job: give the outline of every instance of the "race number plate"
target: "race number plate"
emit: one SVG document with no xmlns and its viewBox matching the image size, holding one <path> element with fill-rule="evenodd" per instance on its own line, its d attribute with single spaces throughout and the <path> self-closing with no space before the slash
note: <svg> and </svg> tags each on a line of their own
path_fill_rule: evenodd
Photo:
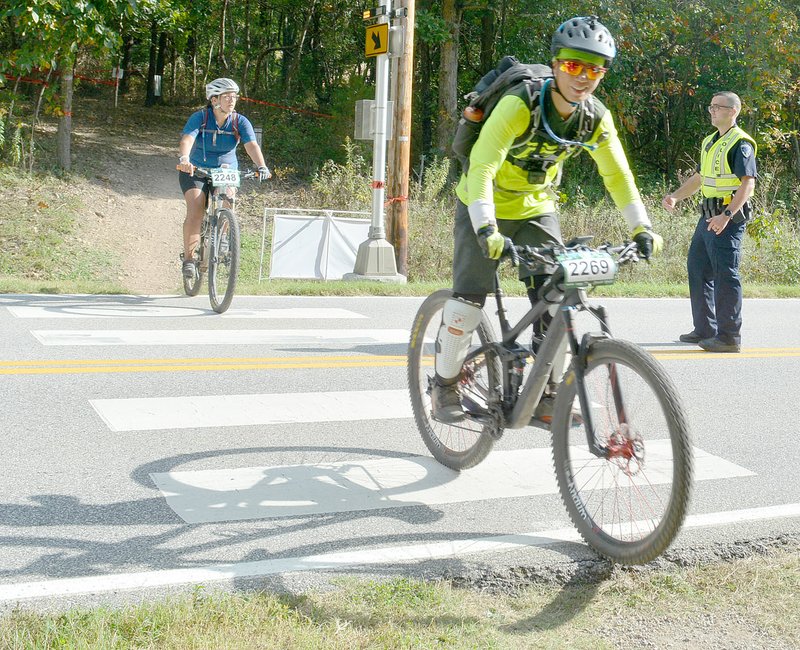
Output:
<svg viewBox="0 0 800 650">
<path fill-rule="evenodd" d="M 220 168 L 211 170 L 211 177 L 212 185 L 216 187 L 239 187 L 240 183 L 240 178 L 239 171 L 234 169 Z"/>
<path fill-rule="evenodd" d="M 574 250 L 561 254 L 556 258 L 564 271 L 564 285 L 574 287 L 609 284 L 613 283 L 617 272 L 617 264 L 609 254 L 601 251 L 587 250 Z"/>
</svg>

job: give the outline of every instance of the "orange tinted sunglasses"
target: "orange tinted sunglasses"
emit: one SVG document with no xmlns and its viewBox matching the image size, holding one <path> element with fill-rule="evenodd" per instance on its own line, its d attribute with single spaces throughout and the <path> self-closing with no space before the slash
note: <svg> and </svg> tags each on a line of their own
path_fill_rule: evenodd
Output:
<svg viewBox="0 0 800 650">
<path fill-rule="evenodd" d="M 585 70 L 587 78 L 590 80 L 602 79 L 607 71 L 607 68 L 588 64 L 580 61 L 570 60 L 562 60 L 560 63 L 560 70 L 563 71 L 572 76 L 578 76 Z"/>
</svg>

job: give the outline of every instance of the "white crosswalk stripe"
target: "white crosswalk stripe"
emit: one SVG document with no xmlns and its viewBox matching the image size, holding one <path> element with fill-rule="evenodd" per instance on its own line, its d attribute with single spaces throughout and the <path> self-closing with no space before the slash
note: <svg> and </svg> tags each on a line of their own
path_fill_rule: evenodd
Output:
<svg viewBox="0 0 800 650">
<path fill-rule="evenodd" d="M 301 516 L 402 507 L 413 505 L 429 505 L 553 494 L 557 493 L 550 448 L 493 451 L 481 464 L 467 472 L 457 473 L 442 466 L 430 457 L 413 457 L 394 459 L 375 459 L 301 465 L 155 473 L 151 476 L 173 510 L 187 523 L 200 523 Z M 695 481 L 753 476 L 749 470 L 695 448 Z M 651 442 L 648 446 L 648 480 L 651 485 L 667 483 L 671 478 L 671 451 L 667 440 Z"/>
<path fill-rule="evenodd" d="M 24 319 L 94 319 L 170 318 L 195 317 L 213 314 L 210 309 L 156 305 L 107 304 L 103 305 L 60 305 L 40 305 L 7 306 L 8 311 L 17 318 Z M 220 316 L 225 319 L 300 320 L 336 320 L 365 319 L 366 316 L 342 308 L 293 308 L 271 309 L 240 309 L 232 308 Z"/>
<path fill-rule="evenodd" d="M 115 432 L 143 430 L 285 424 L 292 423 L 333 422 L 406 418 L 412 415 L 407 390 L 394 390 L 228 395 L 180 397 L 108 399 L 90 400 L 91 404 L 110 429 Z"/>
<path fill-rule="evenodd" d="M 187 330 L 32 330 L 32 335 L 45 346 L 93 346 L 210 345 L 295 345 L 313 348 L 328 345 L 359 345 L 408 343 L 409 331 L 404 329 L 307 329 L 275 330 L 191 329 Z"/>
<path fill-rule="evenodd" d="M 409 339 L 408 319 L 375 318 L 349 309 L 295 306 L 260 309 L 234 308 L 220 318 L 198 300 L 182 305 L 174 298 L 105 300 L 64 296 L 48 300 L 0 300 L 17 320 L 30 321 L 36 344 L 51 349 L 48 369 L 92 364 L 94 373 L 118 372 L 107 385 L 88 397 L 91 433 L 135 455 L 131 476 L 139 471 L 137 486 L 122 473 L 118 503 L 108 504 L 126 526 L 128 511 L 164 509 L 167 513 L 139 514 L 144 537 L 155 522 L 173 524 L 189 549 L 196 543 L 199 574 L 168 562 L 158 576 L 136 571 L 96 582 L 87 569 L 56 585 L 38 579 L 0 587 L 0 601 L 47 592 L 70 593 L 105 590 L 110 583 L 125 589 L 143 583 L 178 584 L 217 575 L 215 548 L 203 535 L 234 538 L 252 521 L 260 540 L 221 541 L 218 547 L 241 575 L 266 575 L 295 567 L 349 565 L 359 562 L 398 562 L 429 557 L 452 557 L 501 548 L 545 544 L 578 537 L 558 499 L 551 449 L 539 431 L 524 430 L 506 447 L 507 437 L 478 466 L 459 473 L 444 467 L 427 454 L 413 421 L 402 356 Z M 695 446 L 694 481 L 704 484 L 756 476 L 751 469 Z M 667 441 L 647 442 L 648 482 L 660 486 L 671 481 L 671 450 Z M 508 505 L 508 532 L 540 529 L 523 535 L 493 535 L 507 523 L 501 516 L 475 528 L 475 540 L 470 540 L 472 521 L 450 521 L 459 504 L 467 503 L 479 520 L 499 504 Z M 336 528 L 346 513 L 364 513 L 365 522 L 377 515 L 402 521 L 390 531 L 400 541 L 379 541 L 383 529 Z M 221 364 L 234 354 L 229 351 L 170 352 L 168 346 L 213 346 L 260 346 L 231 357 L 230 369 Z M 76 488 L 64 503 L 92 514 L 102 498 Z M 268 379 L 250 384 L 233 373 L 244 368 L 246 360 Z M 446 521 L 435 535 L 414 519 L 432 512 Z M 372 384 L 344 385 L 339 378 L 364 372 L 378 378 Z M 125 350 L 128 346 L 162 346 L 164 359 Z M 275 547 L 291 561 L 281 562 L 260 537 L 262 530 L 274 533 Z M 341 359 L 373 360 L 383 353 L 386 366 L 368 368 Z M 596 468 L 588 451 L 572 447 L 573 457 L 585 456 L 585 467 Z M 549 508 L 534 527 L 527 516 L 539 506 Z M 127 384 L 122 373 L 132 369 L 148 373 Z M 147 366 L 169 365 L 153 383 Z M 72 348 L 89 348 L 83 360 L 68 359 Z M 291 424 L 303 437 L 302 441 L 286 440 Z M 324 372 L 298 362 L 307 359 L 324 367 Z M 243 437 L 231 437 L 230 427 L 242 427 Z M 173 371 L 184 383 L 169 388 Z M 330 545 L 331 553 L 317 553 L 319 545 Z M 100 463 L 80 469 L 88 476 Z M 376 346 L 404 346 L 389 352 Z M 100 386 L 102 374 L 86 386 Z M 306 535 L 302 544 L 289 536 Z M 321 520 L 319 540 L 313 527 Z M 53 324 L 48 319 L 73 319 Z M 353 551 L 345 547 L 352 535 Z M 420 537 L 411 545 L 407 535 Z"/>
</svg>

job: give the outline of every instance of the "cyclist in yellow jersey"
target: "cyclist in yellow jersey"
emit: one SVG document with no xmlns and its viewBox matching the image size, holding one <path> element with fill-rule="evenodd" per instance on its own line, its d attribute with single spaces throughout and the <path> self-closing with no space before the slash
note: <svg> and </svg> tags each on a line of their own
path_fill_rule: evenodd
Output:
<svg viewBox="0 0 800 650">
<path fill-rule="evenodd" d="M 478 324 L 487 293 L 492 293 L 496 263 L 510 244 L 538 246 L 550 242 L 563 243 L 552 187 L 559 183 L 564 161 L 586 148 L 594 161 L 610 195 L 625 218 L 642 255 L 646 258 L 662 249 L 662 238 L 653 232 L 609 111 L 593 94 L 617 53 L 612 35 L 594 16 L 569 19 L 557 28 L 551 42 L 553 78 L 542 82 L 534 92 L 523 86 L 512 88 L 497 104 L 485 122 L 469 156 L 469 164 L 456 189 L 458 200 L 454 226 L 454 297 L 445 304 L 437 341 L 435 364 L 436 375 L 431 396 L 435 419 L 452 424 L 464 418 L 458 387 L 459 374 L 473 333 Z M 539 276 L 521 268 L 520 279 L 526 284 L 531 303 L 538 301 L 537 292 L 548 277 L 546 270 Z M 548 323 L 534 324 L 534 348 Z"/>
</svg>

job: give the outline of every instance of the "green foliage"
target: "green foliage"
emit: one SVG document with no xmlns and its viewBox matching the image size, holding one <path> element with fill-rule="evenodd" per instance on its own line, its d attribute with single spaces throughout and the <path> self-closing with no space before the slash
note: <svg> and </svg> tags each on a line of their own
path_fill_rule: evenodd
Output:
<svg viewBox="0 0 800 650">
<path fill-rule="evenodd" d="M 16 166 L 21 165 L 23 156 L 23 125 L 18 121 L 12 124 L 9 120 L 9 110 L 0 104 L 0 165 L 4 162 Z"/>
<path fill-rule="evenodd" d="M 24 151 L 23 150 L 24 145 L 23 140 L 23 128 L 21 123 L 18 123 L 15 127 L 8 150 L 8 160 L 14 165 L 22 165 Z"/>
<path fill-rule="evenodd" d="M 369 209 L 372 195 L 371 188 L 371 168 L 359 150 L 358 144 L 352 141 L 347 137 L 343 146 L 345 153 L 345 160 L 341 164 L 329 159 L 324 162 L 320 170 L 313 175 L 312 182 L 312 191 L 320 197 L 320 206 L 328 209 L 361 211 Z"/>
<path fill-rule="evenodd" d="M 455 201 L 452 189 L 448 184 L 449 160 L 445 158 L 434 158 L 426 166 L 422 183 L 412 185 L 409 203 L 408 244 L 408 277 L 411 282 L 438 281 L 448 284 L 451 274 L 453 251 L 453 220 L 455 212 Z"/>
<path fill-rule="evenodd" d="M 428 44 L 439 44 L 447 40 L 450 36 L 450 32 L 448 26 L 442 17 L 435 15 L 431 10 L 422 10 L 416 12 L 415 33 L 415 37 Z"/>
<path fill-rule="evenodd" d="M 616 38 L 620 53 L 597 93 L 611 110 L 643 194 L 654 196 L 676 185 L 682 170 L 695 166 L 702 137 L 712 130 L 705 107 L 714 91 L 728 89 L 738 92 L 745 104 L 739 123 L 759 142 L 759 165 L 776 176 L 769 191 L 756 197 L 758 220 L 751 227 L 753 241 L 762 251 L 779 240 L 792 241 L 800 195 L 795 188 L 800 166 L 800 152 L 796 144 L 800 126 L 800 5 L 782 0 L 638 0 L 608 0 L 593 8 L 568 7 L 553 0 L 458 3 L 458 89 L 440 88 L 443 45 L 451 40 L 451 26 L 443 17 L 444 2 L 417 3 L 412 160 L 439 149 L 437 126 L 449 117 L 441 113 L 439 93 L 465 93 L 485 71 L 485 61 L 511 53 L 526 61 L 548 62 L 550 37 L 558 23 L 574 14 L 597 13 Z M 204 81 L 222 75 L 237 78 L 252 99 L 333 115 L 333 119 L 241 102 L 239 109 L 264 129 L 264 148 L 269 164 L 285 178 L 307 180 L 313 173 L 321 199 L 333 207 L 365 208 L 369 203 L 366 145 L 358 143 L 343 151 L 340 144 L 352 131 L 353 101 L 374 96 L 374 61 L 365 59 L 362 10 L 375 5 L 367 0 L 334 0 L 310 3 L 300 12 L 294 0 L 222 3 L 215 0 L 81 0 L 73 3 L 50 0 L 6 0 L 0 12 L 0 72 L 54 74 L 44 96 L 45 112 L 57 116 L 61 100 L 55 74 L 70 70 L 73 62 L 104 72 L 120 62 L 124 39 L 132 39 L 128 76 L 133 94 L 142 92 L 150 57 L 151 26 L 166 43 L 164 88 L 171 91 L 175 71 L 175 103 L 198 104 Z M 588 155 L 570 163 L 561 189 L 565 218 L 593 211 L 605 201 L 605 190 Z M 32 120 L 26 114 L 24 120 L 0 118 L 0 160 L 14 165 L 23 163 Z M 414 197 L 410 225 L 449 223 L 452 197 L 437 198 L 439 190 Z M 443 254 L 443 244 L 409 252 L 421 264 L 412 266 L 416 275 L 449 265 L 448 254 L 429 259 L 430 249 Z M 94 95 L 112 104 L 108 87 L 79 83 L 75 92 Z M 34 96 L 40 87 L 22 84 L 20 94 Z M 353 158 L 364 151 L 360 165 Z M 425 188 L 433 182 L 426 174 Z"/>
</svg>

